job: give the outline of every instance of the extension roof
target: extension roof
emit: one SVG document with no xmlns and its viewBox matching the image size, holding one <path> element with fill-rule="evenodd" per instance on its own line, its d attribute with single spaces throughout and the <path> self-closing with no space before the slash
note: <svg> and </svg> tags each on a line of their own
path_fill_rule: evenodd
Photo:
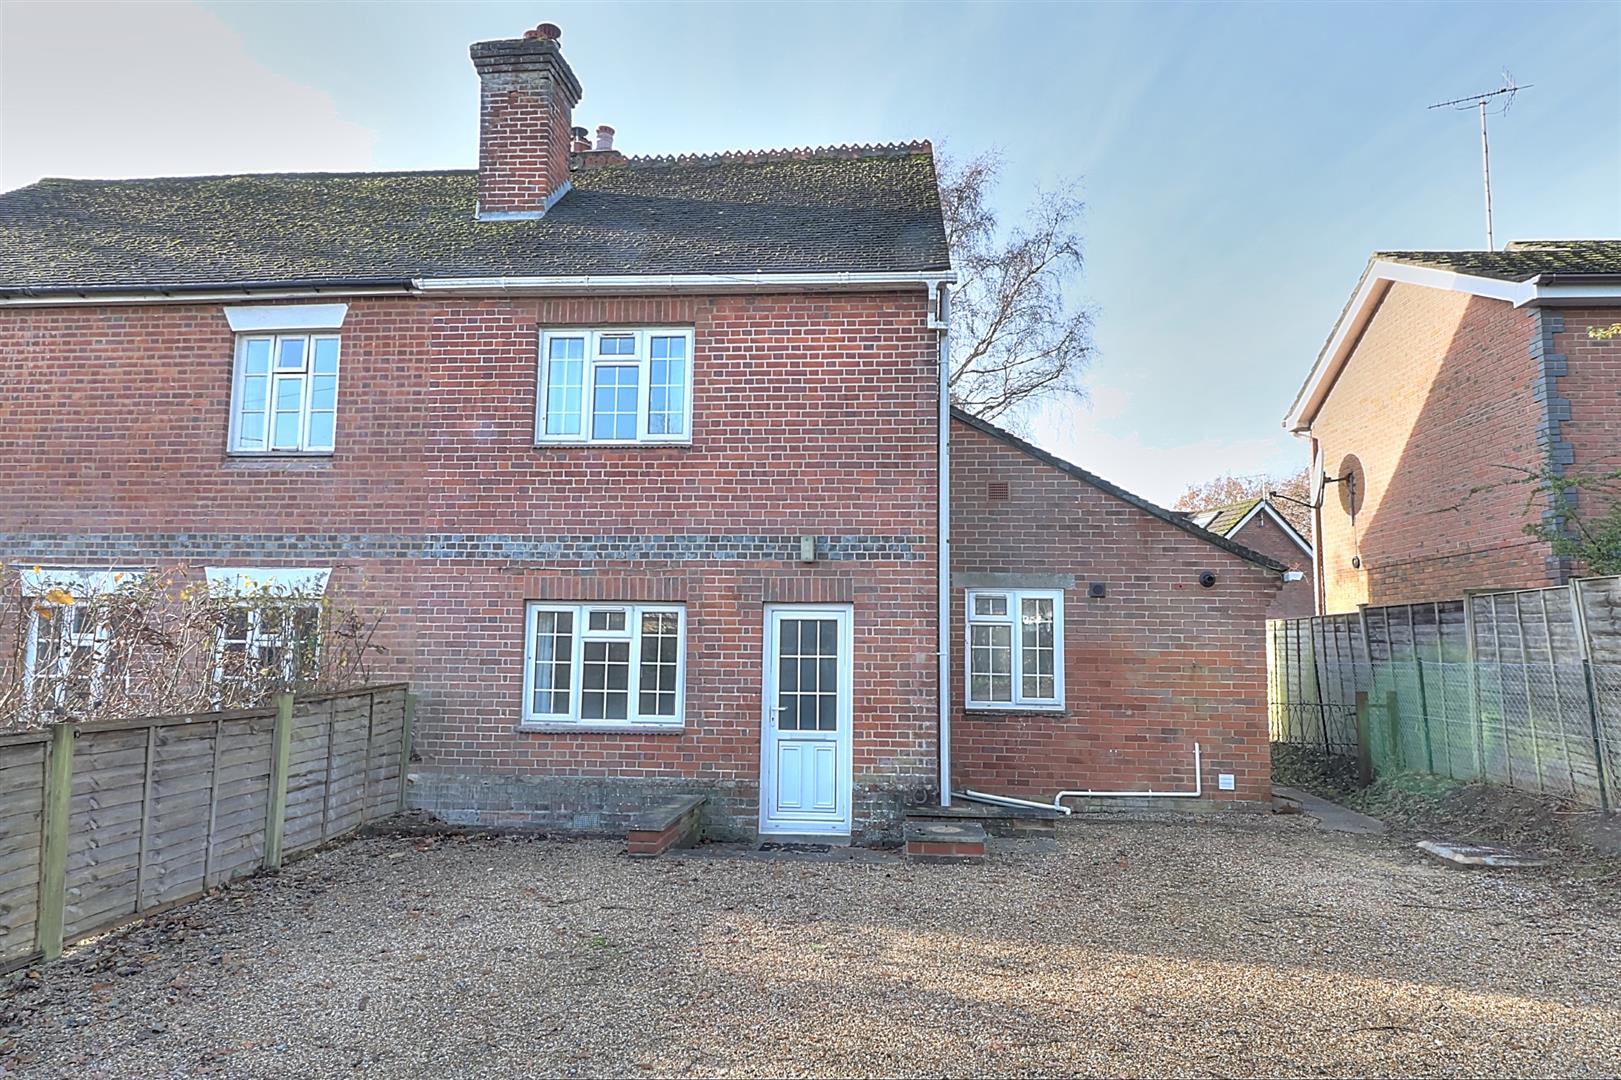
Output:
<svg viewBox="0 0 1621 1080">
<path fill-rule="evenodd" d="M 925 143 L 642 158 L 574 171 L 571 188 L 540 220 L 476 221 L 476 170 L 422 172 L 267 174 L 127 180 L 49 179 L 0 195 L 0 295 L 239 287 L 397 284 L 420 278 L 946 271 L 949 260 L 931 148 Z"/>
<path fill-rule="evenodd" d="M 1198 525 L 1186 515 L 1168 510 L 1046 451 L 987 421 L 954 407 L 952 411 L 952 418 L 1008 445 L 1043 463 L 1058 469 L 1179 529 L 1243 559 L 1271 570 L 1282 572 L 1290 569 L 1280 561 L 1237 543 Z"/>
<path fill-rule="evenodd" d="M 1273 499 L 1258 496 L 1215 507 L 1189 512 L 1187 516 L 1197 525 L 1221 536 L 1232 538 L 1258 513 L 1268 515 L 1291 536 L 1294 542 L 1309 554 L 1311 549 L 1300 524 L 1292 520 L 1293 514 L 1284 512 Z"/>
</svg>

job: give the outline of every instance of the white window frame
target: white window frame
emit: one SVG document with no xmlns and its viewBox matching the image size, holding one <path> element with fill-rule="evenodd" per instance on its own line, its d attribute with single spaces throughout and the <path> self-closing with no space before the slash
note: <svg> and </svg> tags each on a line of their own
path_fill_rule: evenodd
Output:
<svg viewBox="0 0 1621 1080">
<path fill-rule="evenodd" d="M 1005 710 L 1056 711 L 1064 709 L 1064 621 L 1063 590 L 1053 589 L 984 588 L 965 590 L 964 646 L 964 708 L 978 710 Z M 1023 694 L 1023 649 L 1021 619 L 1022 606 L 1025 599 L 1047 599 L 1053 602 L 1054 640 L 1054 695 L 1049 698 L 1028 697 Z M 973 695 L 973 626 L 986 625 L 1009 625 L 1011 632 L 1011 662 L 1012 698 L 1006 701 L 977 700 Z M 1008 612 L 1004 615 L 975 615 L 975 598 L 992 596 L 1006 597 Z"/>
<path fill-rule="evenodd" d="M 341 336 L 334 331 L 300 331 L 239 333 L 236 338 L 229 423 L 228 452 L 234 455 L 259 456 L 330 456 L 335 452 L 339 410 L 337 400 L 341 390 L 342 356 Z M 270 354 L 266 381 L 264 419 L 264 446 L 244 447 L 241 440 L 242 399 L 245 389 L 247 353 L 250 343 L 258 341 L 268 342 Z M 310 422 L 312 410 L 315 356 L 317 342 L 332 341 L 337 351 L 333 381 L 333 436 L 330 445 L 313 445 L 310 441 Z M 274 428 L 276 393 L 278 383 L 292 379 L 302 380 L 304 384 L 300 405 L 298 443 L 296 447 L 275 447 Z M 278 370 L 278 361 L 283 341 L 303 340 L 303 366 L 297 371 Z"/>
<path fill-rule="evenodd" d="M 23 695 L 25 708 L 36 707 L 36 692 L 43 686 L 49 686 L 50 703 L 61 709 L 67 705 L 68 677 L 71 673 L 71 658 L 75 649 L 89 646 L 91 650 L 90 701 L 92 705 L 100 701 L 106 677 L 111 645 L 111 630 L 105 621 L 100 621 L 89 631 L 69 632 L 66 616 L 75 606 L 71 604 L 57 604 L 39 597 L 27 597 L 29 619 L 25 646 Z M 42 632 L 57 638 L 57 671 L 40 672 L 39 646 Z M 47 617 L 40 608 L 50 609 L 54 614 Z"/>
<path fill-rule="evenodd" d="M 556 603 L 548 601 L 536 601 L 525 604 L 521 728 L 549 728 L 564 727 L 590 730 L 639 729 L 678 729 L 684 726 L 687 655 L 686 647 L 687 621 L 684 604 L 632 604 L 613 602 Z M 568 713 L 538 713 L 534 711 L 534 648 L 538 613 L 570 613 L 574 619 L 570 664 L 569 707 Z M 582 676 L 586 641 L 628 640 L 630 644 L 627 717 L 623 719 L 584 719 L 581 714 Z M 674 716 L 640 715 L 642 634 L 641 619 L 644 614 L 675 614 L 677 618 L 676 645 L 677 653 Z M 589 612 L 616 611 L 625 613 L 626 630 L 588 630 Z"/>
<path fill-rule="evenodd" d="M 683 445 L 691 443 L 695 362 L 693 328 L 687 327 L 606 328 L 549 328 L 540 334 L 535 419 L 535 445 L 626 445 L 649 444 Z M 685 342 L 686 366 L 682 413 L 682 432 L 650 434 L 648 427 L 649 384 L 651 371 L 651 340 L 656 337 L 679 337 Z M 580 432 L 563 434 L 546 433 L 550 346 L 557 339 L 578 339 L 584 342 L 583 372 Z M 595 373 L 597 366 L 633 366 L 638 369 L 636 435 L 631 439 L 597 438 L 592 432 Z M 599 356 L 601 339 L 628 336 L 635 338 L 633 356 Z"/>
<path fill-rule="evenodd" d="M 331 570 L 327 568 L 257 568 L 205 567 L 205 576 L 210 589 L 217 594 L 241 594 L 248 619 L 244 638 L 226 638 L 227 627 L 220 626 L 216 635 L 213 669 L 215 687 L 223 687 L 228 675 L 225 669 L 226 643 L 240 640 L 244 647 L 244 657 L 257 664 L 265 651 L 274 647 L 282 650 L 280 678 L 289 685 L 296 679 L 298 650 L 293 621 L 299 609 L 321 607 Z M 314 662 L 319 670 L 322 644 L 321 625 L 326 613 L 318 610 Z M 279 626 L 264 626 L 267 614 L 277 614 Z"/>
</svg>

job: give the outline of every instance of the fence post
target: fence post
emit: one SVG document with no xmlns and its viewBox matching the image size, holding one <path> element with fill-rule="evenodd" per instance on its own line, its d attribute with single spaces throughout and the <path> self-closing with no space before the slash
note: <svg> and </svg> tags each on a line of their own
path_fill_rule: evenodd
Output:
<svg viewBox="0 0 1621 1080">
<path fill-rule="evenodd" d="M 1485 754 L 1484 744 L 1486 735 L 1481 709 L 1477 665 L 1477 641 L 1473 599 L 1474 590 L 1465 590 L 1463 598 L 1465 625 L 1465 638 L 1468 708 L 1474 752 L 1475 778 L 1483 781 L 1486 777 Z"/>
<path fill-rule="evenodd" d="M 1608 814 L 1612 809 L 1609 797 L 1610 768 L 1606 756 L 1606 743 L 1598 703 L 1597 685 L 1591 657 L 1591 641 L 1579 580 L 1573 577 L 1569 583 L 1573 616 L 1578 642 L 1589 712 L 1591 734 L 1594 744 L 1597 787 L 1599 791 L 1602 811 Z"/>
<path fill-rule="evenodd" d="M 1369 742 L 1368 703 L 1368 694 L 1364 691 L 1356 691 L 1354 695 L 1355 707 L 1355 722 L 1357 742 L 1358 780 L 1359 787 L 1366 788 L 1373 783 L 1372 751 Z"/>
<path fill-rule="evenodd" d="M 42 827 L 42 843 L 39 885 L 39 907 L 36 923 L 37 947 L 47 962 L 57 959 L 63 951 L 66 895 L 65 884 L 73 768 L 72 758 L 77 730 L 73 724 L 61 723 L 52 729 L 47 758 Z"/>
<path fill-rule="evenodd" d="M 272 748 L 267 809 L 264 867 L 271 870 L 278 869 L 282 863 L 282 847 L 288 784 L 288 777 L 293 721 L 294 694 L 282 693 L 275 696 L 276 716 L 272 739 Z"/>
<path fill-rule="evenodd" d="M 406 807 L 408 791 L 408 776 L 418 698 L 416 694 L 408 692 L 404 704 L 402 723 L 402 741 L 399 776 L 398 810 L 403 811 Z"/>
<path fill-rule="evenodd" d="M 1400 733 L 1399 698 L 1397 691 L 1393 689 L 1386 692 L 1386 705 L 1385 705 L 1389 746 L 1394 755 L 1396 772 L 1405 769 L 1405 756 L 1402 750 Z"/>
</svg>

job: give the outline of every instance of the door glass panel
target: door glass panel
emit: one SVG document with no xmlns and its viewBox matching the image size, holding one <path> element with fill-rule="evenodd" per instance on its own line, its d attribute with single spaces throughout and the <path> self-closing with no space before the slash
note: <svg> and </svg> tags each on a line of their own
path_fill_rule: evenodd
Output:
<svg viewBox="0 0 1621 1080">
<path fill-rule="evenodd" d="M 823 618 L 785 618 L 780 621 L 777 694 L 778 728 L 784 731 L 836 731 L 838 726 L 838 620 Z"/>
</svg>

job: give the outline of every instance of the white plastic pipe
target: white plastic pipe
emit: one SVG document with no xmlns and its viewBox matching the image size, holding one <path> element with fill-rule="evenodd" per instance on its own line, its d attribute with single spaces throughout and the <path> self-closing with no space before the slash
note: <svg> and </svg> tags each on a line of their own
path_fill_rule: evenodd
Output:
<svg viewBox="0 0 1621 1080">
<path fill-rule="evenodd" d="M 1016 808 L 1021 807 L 1049 810 L 1056 809 L 1067 816 L 1072 813 L 1071 808 L 1008 796 L 997 795 L 968 789 L 955 793 L 959 797 L 971 801 Z"/>
<path fill-rule="evenodd" d="M 1055 808 L 1068 811 L 1061 804 L 1062 800 L 1072 797 L 1105 798 L 1112 797 L 1151 798 L 1196 798 L 1202 795 L 1201 749 L 1199 743 L 1194 743 L 1193 750 L 1195 783 L 1192 791 L 1172 792 L 1157 792 L 1152 790 L 1128 791 L 1068 790 L 1058 792 L 1051 805 Z"/>
</svg>

